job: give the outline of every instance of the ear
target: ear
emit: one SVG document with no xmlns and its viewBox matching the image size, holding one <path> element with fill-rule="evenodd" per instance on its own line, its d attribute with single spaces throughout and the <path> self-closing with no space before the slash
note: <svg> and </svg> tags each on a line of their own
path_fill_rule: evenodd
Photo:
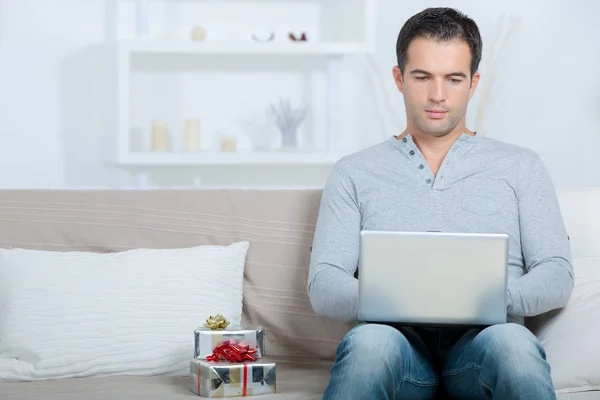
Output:
<svg viewBox="0 0 600 400">
<path fill-rule="evenodd" d="M 398 89 L 402 94 L 403 92 L 403 79 L 401 71 L 399 67 L 394 65 L 393 70 L 393 78 Z"/>
<path fill-rule="evenodd" d="M 469 98 L 470 100 L 473 96 L 475 92 L 477 86 L 480 80 L 480 74 L 481 73 L 477 72 L 473 75 L 471 82 L 471 85 L 469 94 Z"/>
</svg>

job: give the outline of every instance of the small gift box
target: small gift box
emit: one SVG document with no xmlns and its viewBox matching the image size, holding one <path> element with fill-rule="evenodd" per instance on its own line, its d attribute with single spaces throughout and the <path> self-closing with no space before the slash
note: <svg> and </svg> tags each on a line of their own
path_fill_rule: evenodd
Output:
<svg viewBox="0 0 600 400">
<path fill-rule="evenodd" d="M 201 359 L 193 359 L 190 364 L 190 373 L 191 377 L 190 388 L 192 392 L 202 397 L 215 398 L 237 397 L 276 393 L 276 363 L 263 360 L 253 362 L 233 363 L 229 362 L 209 361 Z"/>
<path fill-rule="evenodd" d="M 193 359 L 205 359 L 210 356 L 212 356 L 217 348 L 226 344 L 233 344 L 253 350 L 252 355 L 253 359 L 247 360 L 259 359 L 264 356 L 264 333 L 262 329 L 246 329 L 230 327 L 228 322 L 221 314 L 214 317 L 210 317 L 205 325 L 194 330 L 194 350 Z"/>
</svg>

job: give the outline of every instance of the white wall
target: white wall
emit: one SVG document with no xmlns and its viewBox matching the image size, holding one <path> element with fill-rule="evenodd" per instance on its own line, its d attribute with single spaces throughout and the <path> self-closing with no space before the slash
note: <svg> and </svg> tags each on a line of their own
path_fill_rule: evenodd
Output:
<svg viewBox="0 0 600 400">
<path fill-rule="evenodd" d="M 114 0 L 1 0 L 0 43 L 0 188 L 127 187 L 133 182 L 129 173 L 109 163 L 114 147 L 110 117 L 98 114 L 100 99 L 82 95 L 89 64 L 81 63 L 79 52 L 89 45 L 133 33 L 133 23 L 130 0 L 118 6 Z M 596 42 L 600 32 L 595 16 L 600 12 L 600 3 L 593 0 L 553 0 L 542 3 L 535 1 L 486 2 L 475 0 L 443 2 L 467 12 L 479 22 L 484 38 L 483 84 L 470 108 L 469 126 L 489 136 L 533 148 L 543 156 L 558 187 L 600 186 L 600 169 L 596 163 L 600 142 L 600 51 Z M 399 28 L 410 15 L 438 2 L 380 0 L 377 24 L 377 49 L 374 59 L 354 58 L 344 64 L 343 96 L 346 100 L 340 132 L 341 142 L 349 149 L 358 149 L 403 130 L 404 117 L 401 95 L 395 91 L 390 72 L 395 60 L 395 42 Z M 321 184 L 327 175 L 327 168 L 296 169 L 292 168 L 245 169 L 213 168 L 180 170 L 154 170 L 151 177 L 155 185 L 170 186 L 193 184 L 195 178 L 202 178 L 203 183 L 262 184 Z M 283 85 L 301 91 L 291 78 L 260 91 L 271 95 Z M 90 82 L 91 87 L 113 90 L 109 80 Z M 215 102 L 228 102 L 214 89 L 211 93 Z M 495 38 L 506 30 L 513 33 L 505 42 Z M 234 81 L 244 94 L 242 74 Z M 120 17 L 116 22 L 109 18 L 118 9 Z M 502 16 L 509 18 L 501 25 Z"/>
</svg>

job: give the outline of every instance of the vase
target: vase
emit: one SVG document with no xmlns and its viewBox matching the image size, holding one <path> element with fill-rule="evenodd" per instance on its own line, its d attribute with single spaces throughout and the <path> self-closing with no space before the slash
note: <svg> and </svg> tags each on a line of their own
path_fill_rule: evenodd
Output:
<svg viewBox="0 0 600 400">
<path fill-rule="evenodd" d="M 297 130 L 294 126 L 281 131 L 281 147 L 285 149 L 296 149 L 298 146 L 297 134 Z"/>
</svg>

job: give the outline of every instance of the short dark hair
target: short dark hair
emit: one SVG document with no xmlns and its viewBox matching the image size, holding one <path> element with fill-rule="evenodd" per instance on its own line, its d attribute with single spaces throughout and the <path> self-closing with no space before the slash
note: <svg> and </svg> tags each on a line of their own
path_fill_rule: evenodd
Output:
<svg viewBox="0 0 600 400">
<path fill-rule="evenodd" d="M 482 55 L 482 49 L 483 45 L 479 29 L 477 25 L 473 20 L 463 13 L 453 8 L 440 7 L 438 8 L 428 8 L 416 14 L 406 21 L 400 32 L 397 40 L 396 49 L 398 66 L 403 74 L 407 60 L 408 47 L 414 39 L 421 37 L 440 42 L 446 42 L 458 39 L 466 42 L 470 48 L 471 54 L 471 77 L 478 70 Z"/>
</svg>

